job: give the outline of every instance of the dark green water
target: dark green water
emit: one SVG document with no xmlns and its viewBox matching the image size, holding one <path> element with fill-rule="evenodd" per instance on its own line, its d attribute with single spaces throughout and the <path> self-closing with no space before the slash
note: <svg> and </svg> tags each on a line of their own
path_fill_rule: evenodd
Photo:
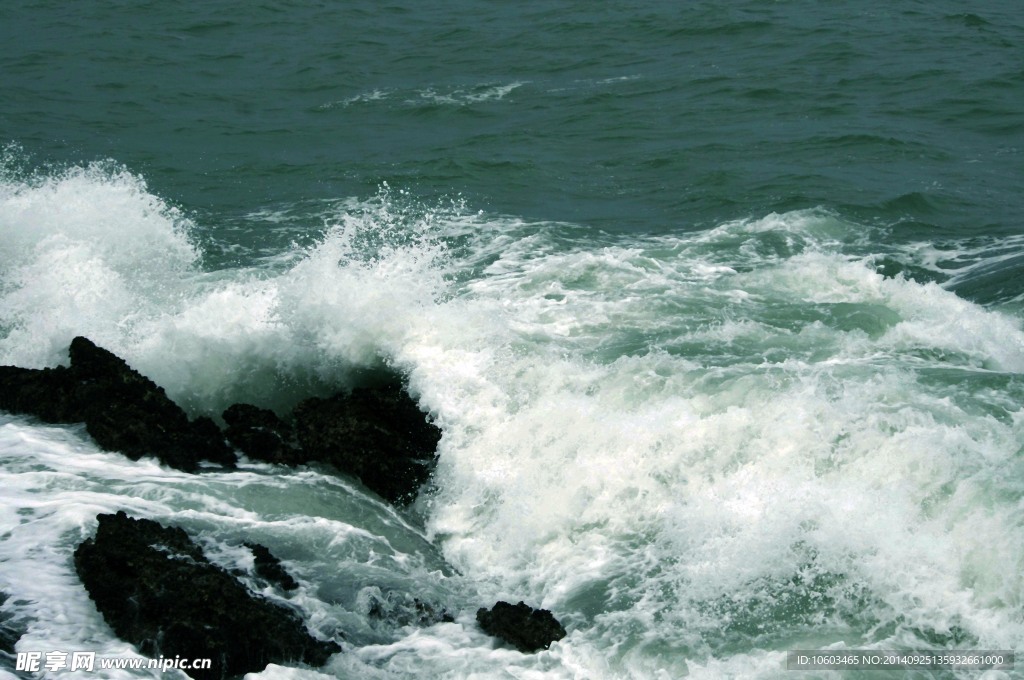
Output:
<svg viewBox="0 0 1024 680">
<path fill-rule="evenodd" d="M 52 428 L 0 414 L 0 589 L 4 617 L 24 631 L 18 651 L 86 648 L 112 657 L 125 652 L 82 591 L 69 562 L 74 546 L 93 531 L 96 512 L 122 509 L 182 526 L 201 537 L 217 562 L 238 567 L 244 539 L 268 544 L 303 584 L 292 600 L 317 634 L 341 641 L 346 650 L 318 672 L 340 678 L 783 678 L 787 649 L 1024 649 L 1024 410 L 1024 3 L 743 1 L 725 3 L 7 2 L 0 13 L 0 364 L 62 364 L 70 338 L 83 333 L 125 357 L 194 413 L 217 414 L 238 400 L 286 410 L 303 396 L 349 387 L 384 367 L 403 373 L 420 405 L 444 429 L 436 475 L 410 511 L 395 514 L 354 480 L 245 462 L 240 472 L 192 477 L 102 452 L 77 428 Z M 497 644 L 476 627 L 475 610 L 498 598 L 548 607 L 570 632 L 549 651 L 525 656 Z M 417 627 L 414 597 L 447 607 L 456 622 Z M 260 678 L 323 676 L 271 667 Z M 916 677 L 979 677 L 939 671 Z"/>
<path fill-rule="evenodd" d="M 728 219 L 825 205 L 864 221 L 901 222 L 906 238 L 1019 234 L 1022 115 L 1024 108 L 1024 9 L 1011 0 L 970 8 L 958 2 L 823 3 L 807 2 L 569 3 L 252 3 L 241 10 L 236 3 L 8 3 L 0 12 L 1 133 L 41 162 L 74 162 L 112 158 L 146 177 L 156 193 L 221 223 L 263 206 L 372 194 L 383 180 L 422 196 L 463 195 L 472 207 L 534 219 L 572 221 L 611 231 L 668 232 L 712 225 Z"/>
</svg>

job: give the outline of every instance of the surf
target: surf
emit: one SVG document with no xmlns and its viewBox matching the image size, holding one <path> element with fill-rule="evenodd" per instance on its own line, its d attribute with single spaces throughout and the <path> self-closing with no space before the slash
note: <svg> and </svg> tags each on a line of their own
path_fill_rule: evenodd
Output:
<svg viewBox="0 0 1024 680">
<path fill-rule="evenodd" d="M 436 474 L 408 512 L 392 510 L 353 480 L 253 463 L 199 478 L 99 451 L 78 427 L 51 427 L 8 415 L 0 422 L 5 610 L 23 631 L 18 648 L 86 648 L 131 654 L 105 627 L 70 570 L 70 552 L 90 533 L 95 514 L 122 509 L 189 529 L 222 566 L 246 558 L 237 546 L 246 535 L 272 548 L 303 583 L 298 603 L 317 633 L 344 637 L 346 650 L 318 672 L 342 678 L 487 673 L 499 667 L 554 677 L 772 676 L 790 649 L 828 646 L 1014 648 L 1024 636 L 1018 617 L 1020 578 L 1004 568 L 1024 558 L 1017 511 L 1024 333 L 1011 301 L 980 304 L 957 295 L 970 271 L 950 275 L 927 250 L 887 242 L 885 225 L 865 225 L 824 207 L 748 218 L 666 235 L 619 234 L 474 210 L 457 201 L 426 204 L 395 188 L 317 206 L 318 234 L 269 254 L 255 247 L 234 266 L 208 266 L 198 235 L 213 229 L 150 191 L 142 177 L 114 164 L 94 164 L 23 177 L 7 172 L 0 183 L 0 362 L 36 367 L 58 365 L 70 336 L 90 333 L 161 385 L 193 414 L 215 415 L 237 400 L 285 411 L 306 396 L 347 388 L 384 369 L 403 374 L 415 399 L 443 430 Z M 476 602 L 527 599 L 556 613 L 570 634 L 549 651 L 528 657 L 494 645 L 473 623 Z M 413 594 L 425 591 L 457 613 L 453 623 L 413 626 Z M 954 241 L 979 276 L 1004 262 L 1014 243 L 996 242 L 987 250 Z M 314 671 L 267 669 L 262 676 L 317 677 Z M 926 280 L 912 273 L 937 267 Z"/>
</svg>

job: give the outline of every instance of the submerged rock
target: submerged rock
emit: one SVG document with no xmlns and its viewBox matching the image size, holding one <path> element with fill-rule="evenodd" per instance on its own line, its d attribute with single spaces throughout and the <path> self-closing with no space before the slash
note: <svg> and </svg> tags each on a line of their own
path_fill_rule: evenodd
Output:
<svg viewBox="0 0 1024 680">
<path fill-rule="evenodd" d="M 413 499 L 421 486 L 431 474 L 436 458 L 436 447 L 441 437 L 441 430 L 427 420 L 426 416 L 397 382 L 380 387 L 354 389 L 350 394 L 339 394 L 327 399 L 313 398 L 300 403 L 293 413 L 298 440 L 309 460 L 327 463 L 358 478 L 369 488 L 390 502 L 404 503 Z"/>
<path fill-rule="evenodd" d="M 70 367 L 31 369 L 5 366 L 0 368 L 0 409 L 15 413 L 32 415 L 51 423 L 84 422 L 88 432 L 102 449 L 122 452 L 134 461 L 145 455 L 153 455 L 169 466 L 186 471 L 196 471 L 202 459 L 231 467 L 236 461 L 235 455 L 226 444 L 216 424 L 207 417 L 190 422 L 184 410 L 167 397 L 163 389 L 133 369 L 122 359 L 82 337 L 75 337 L 69 347 Z"/>
<path fill-rule="evenodd" d="M 454 616 L 443 603 L 430 602 L 415 596 L 408 592 L 374 586 L 367 586 L 360 591 L 357 597 L 357 604 L 374 627 L 379 623 L 387 627 L 397 627 L 413 625 L 426 627 L 439 623 L 451 623 L 455 621 Z"/>
<path fill-rule="evenodd" d="M 244 543 L 253 553 L 255 562 L 255 572 L 257 576 L 278 586 L 284 590 L 293 590 L 298 588 L 299 584 L 281 565 L 280 560 L 271 553 L 268 548 L 260 544 L 250 543 Z"/>
<path fill-rule="evenodd" d="M 137 646 L 140 652 L 151 657 L 211 658 L 212 669 L 189 672 L 196 680 L 219 679 L 262 670 L 270 663 L 302 662 L 321 667 L 332 654 L 342 651 L 337 643 L 313 639 L 296 613 L 250 593 L 240 582 L 207 560 L 200 549 L 181 528 L 168 528 L 150 520 L 129 518 L 124 512 L 100 515 L 96 538 L 85 540 L 74 552 L 75 569 L 100 612 L 118 637 Z"/>
<path fill-rule="evenodd" d="M 489 634 L 511 644 L 524 653 L 530 653 L 549 648 L 552 643 L 565 637 L 566 631 L 548 610 L 531 608 L 521 601 L 515 606 L 503 601 L 498 601 L 492 609 L 480 608 L 477 613 L 477 620 L 483 630 Z"/>
</svg>

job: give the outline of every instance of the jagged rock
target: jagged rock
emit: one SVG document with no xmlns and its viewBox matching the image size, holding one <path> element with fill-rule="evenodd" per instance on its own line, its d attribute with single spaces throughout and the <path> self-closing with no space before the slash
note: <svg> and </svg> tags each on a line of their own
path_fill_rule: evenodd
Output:
<svg viewBox="0 0 1024 680">
<path fill-rule="evenodd" d="M 227 426 L 225 433 L 229 442 L 243 453 L 253 459 L 274 463 L 295 464 L 306 462 L 307 457 L 297 445 L 292 427 L 280 419 L 273 411 L 248 404 L 234 404 L 223 412 L 222 416 Z"/>
<path fill-rule="evenodd" d="M 325 399 L 314 398 L 304 401 L 293 411 L 294 428 L 271 411 L 247 404 L 235 404 L 223 413 L 230 443 L 253 459 L 292 465 L 320 461 L 357 477 L 369 488 L 390 502 L 405 503 L 411 501 L 433 470 L 441 430 L 431 423 L 397 381 L 379 387 L 361 388 Z M 121 452 L 133 459 L 152 454 L 170 467 L 195 472 L 203 460 L 233 467 L 237 458 L 213 420 L 202 417 L 190 422 L 184 411 L 167 397 L 163 389 L 128 366 L 127 362 L 83 337 L 76 337 L 70 345 L 70 367 L 35 369 L 0 366 L 0 410 L 32 415 L 51 423 L 84 422 L 88 432 L 103 449 Z"/>
<path fill-rule="evenodd" d="M 14 367 L 0 367 L 0 409 L 15 413 L 29 414 L 51 423 L 84 422 L 87 430 L 99 446 L 107 450 L 119 451 L 135 461 L 145 455 L 153 455 L 169 466 L 186 471 L 195 471 L 203 459 L 231 467 L 236 461 L 235 455 L 227 445 L 215 423 L 207 417 L 191 422 L 183 410 L 167 397 L 163 389 L 128 366 L 125 361 L 83 337 L 75 337 L 69 347 L 70 366 L 36 370 Z"/>
<path fill-rule="evenodd" d="M 284 590 L 294 590 L 300 585 L 281 565 L 280 560 L 276 557 L 263 544 L 247 543 L 243 544 L 250 549 L 254 555 L 256 575 L 280 587 Z"/>
<path fill-rule="evenodd" d="M 480 608 L 477 613 L 477 620 L 483 630 L 489 634 L 511 644 L 524 653 L 530 653 L 549 648 L 552 643 L 565 637 L 566 631 L 548 610 L 531 608 L 521 601 L 515 606 L 503 601 L 498 601 L 492 609 Z"/>
<path fill-rule="evenodd" d="M 101 614 L 119 638 L 136 645 L 141 653 L 153 657 L 209 658 L 213 661 L 211 670 L 189 671 L 196 680 L 217 680 L 263 670 L 270 663 L 304 662 L 318 667 L 341 648 L 336 643 L 312 638 L 296 613 L 250 593 L 240 582 L 207 560 L 200 549 L 181 528 L 167 528 L 152 520 L 130 518 L 124 513 L 98 515 L 99 526 L 95 538 L 84 541 L 74 552 L 75 569 Z"/>
<path fill-rule="evenodd" d="M 369 488 L 390 502 L 403 503 L 412 500 L 432 471 L 436 457 L 436 447 L 441 435 L 441 430 L 427 420 L 426 416 L 397 382 L 379 387 L 354 389 L 351 394 L 339 394 L 327 399 L 314 398 L 301 402 L 293 413 L 298 440 L 309 459 L 326 463 L 357 477 Z"/>
</svg>

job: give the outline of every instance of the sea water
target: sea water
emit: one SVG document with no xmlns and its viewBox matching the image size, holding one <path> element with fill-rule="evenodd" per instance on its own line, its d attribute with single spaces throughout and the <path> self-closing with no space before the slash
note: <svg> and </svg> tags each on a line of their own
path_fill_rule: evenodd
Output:
<svg viewBox="0 0 1024 680">
<path fill-rule="evenodd" d="M 136 653 L 109 630 L 73 572 L 72 551 L 95 531 L 97 513 L 121 511 L 185 528 L 226 569 L 252 567 L 245 540 L 267 545 L 302 585 L 296 594 L 263 593 L 300 609 L 312 632 L 345 648 L 320 670 L 272 667 L 250 678 L 779 678 L 791 649 L 1024 649 L 1024 465 L 1024 285 L 1020 147 L 1024 144 L 1024 11 L 1008 1 L 966 11 L 956 3 L 646 3 L 485 6 L 467 3 L 93 4 L 88 7 L 45 2 L 0 7 L 0 143 L 0 364 L 39 367 L 66 364 L 69 339 L 81 334 L 119 354 L 194 415 L 213 415 L 240 400 L 287 413 L 296 403 L 398 372 L 425 413 L 443 430 L 436 473 L 410 508 L 392 509 L 348 476 L 243 461 L 238 471 L 191 475 L 99 450 L 80 426 L 52 426 L 0 413 L 0 588 L 5 626 L 20 633 L 17 651 L 85 650 L 112 657 Z M 549 650 L 527 656 L 498 643 L 475 625 L 475 611 L 500 599 L 550 609 L 569 632 Z M 455 622 L 419 622 L 417 600 L 450 612 Z M 801 678 L 857 675 L 803 671 Z M 163 677 L 151 670 L 109 677 Z"/>
</svg>

